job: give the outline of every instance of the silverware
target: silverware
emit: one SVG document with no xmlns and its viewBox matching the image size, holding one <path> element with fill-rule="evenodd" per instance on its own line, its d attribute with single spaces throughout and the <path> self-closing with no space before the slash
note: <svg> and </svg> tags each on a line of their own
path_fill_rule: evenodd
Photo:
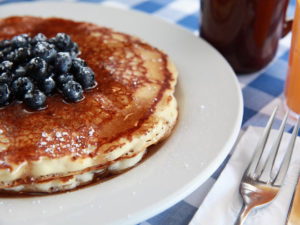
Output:
<svg viewBox="0 0 300 225">
<path fill-rule="evenodd" d="M 300 224 L 300 173 L 298 176 L 298 181 L 295 187 L 294 193 L 293 196 L 289 209 L 288 215 L 286 221 L 286 225 L 295 225 Z"/>
<path fill-rule="evenodd" d="M 258 163 L 261 161 L 261 157 L 264 151 L 265 147 L 271 128 L 277 109 L 276 107 L 269 120 L 261 138 L 256 147 L 255 152 L 251 161 L 242 178 L 240 186 L 240 193 L 243 199 L 243 205 L 241 210 L 236 221 L 235 220 L 235 225 L 242 225 L 251 210 L 256 207 L 265 205 L 273 200 L 279 192 L 288 169 L 293 150 L 299 127 L 300 116 L 293 130 L 292 136 L 291 138 L 284 157 L 282 161 L 279 169 L 275 178 L 271 176 L 271 174 L 276 157 L 281 141 L 288 116 L 288 111 L 286 114 L 280 127 L 279 134 L 272 146 L 270 152 L 264 166 L 263 163 Z"/>
</svg>

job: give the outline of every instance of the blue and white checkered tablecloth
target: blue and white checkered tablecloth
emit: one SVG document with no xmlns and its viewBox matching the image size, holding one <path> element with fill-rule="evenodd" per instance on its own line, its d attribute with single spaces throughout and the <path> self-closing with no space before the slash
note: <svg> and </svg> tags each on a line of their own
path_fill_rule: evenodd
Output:
<svg viewBox="0 0 300 225">
<path fill-rule="evenodd" d="M 261 71 L 255 74 L 239 76 L 238 78 L 243 95 L 244 103 L 244 113 L 242 127 L 244 129 L 249 126 L 264 126 L 269 116 L 276 105 L 282 106 L 283 98 L 284 81 L 286 76 L 291 35 L 290 34 L 283 38 L 280 42 L 276 57 L 271 64 Z M 196 35 L 198 35 L 199 24 L 200 0 L 77 0 L 82 2 L 91 2 L 136 10 L 144 12 L 179 25 L 189 30 Z M 187 225 L 200 206 L 203 200 L 229 159 L 229 155 L 218 170 L 202 185 L 195 191 L 183 200 L 160 214 L 148 219 L 139 225 Z M 287 13 L 287 17 L 293 17 L 295 8 L 296 0 L 291 0 L 289 6 Z M 284 113 L 281 106 L 280 108 L 277 121 L 275 121 L 275 125 L 279 126 L 282 117 Z M 0 0 L 0 5 L 18 2 L 22 2 L 22 0 Z M 286 130 L 291 131 L 292 127 L 290 124 Z M 76 0 L 70 0 L 75 2 Z"/>
</svg>

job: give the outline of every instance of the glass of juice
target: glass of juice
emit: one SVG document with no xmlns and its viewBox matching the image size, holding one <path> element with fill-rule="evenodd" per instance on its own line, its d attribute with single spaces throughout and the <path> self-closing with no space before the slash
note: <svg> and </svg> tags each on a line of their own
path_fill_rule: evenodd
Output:
<svg viewBox="0 0 300 225">
<path fill-rule="evenodd" d="M 285 94 L 285 103 L 288 108 L 294 113 L 294 116 L 298 116 L 300 113 L 300 0 L 296 0 L 296 7 L 295 14 L 292 31 L 292 38 L 289 58 L 287 75 L 284 94 Z"/>
</svg>

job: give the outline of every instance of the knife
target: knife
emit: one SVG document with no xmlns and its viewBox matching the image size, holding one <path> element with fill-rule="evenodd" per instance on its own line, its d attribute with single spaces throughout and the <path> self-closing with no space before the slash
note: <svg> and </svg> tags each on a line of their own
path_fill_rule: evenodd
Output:
<svg viewBox="0 0 300 225">
<path fill-rule="evenodd" d="M 296 186 L 294 192 L 290 207 L 289 206 L 289 211 L 288 216 L 286 221 L 286 225 L 300 225 L 300 180 L 300 176 L 298 176 L 298 181 Z"/>
</svg>

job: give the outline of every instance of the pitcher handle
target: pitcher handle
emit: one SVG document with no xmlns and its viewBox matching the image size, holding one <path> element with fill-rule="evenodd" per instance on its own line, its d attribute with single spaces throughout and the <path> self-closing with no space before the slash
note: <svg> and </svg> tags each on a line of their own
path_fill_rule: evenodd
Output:
<svg viewBox="0 0 300 225">
<path fill-rule="evenodd" d="M 286 12 L 290 1 L 286 1 L 285 12 L 283 24 L 282 35 L 281 37 L 283 38 L 284 37 L 292 30 L 293 19 L 291 19 L 287 20 L 286 17 Z"/>
</svg>

